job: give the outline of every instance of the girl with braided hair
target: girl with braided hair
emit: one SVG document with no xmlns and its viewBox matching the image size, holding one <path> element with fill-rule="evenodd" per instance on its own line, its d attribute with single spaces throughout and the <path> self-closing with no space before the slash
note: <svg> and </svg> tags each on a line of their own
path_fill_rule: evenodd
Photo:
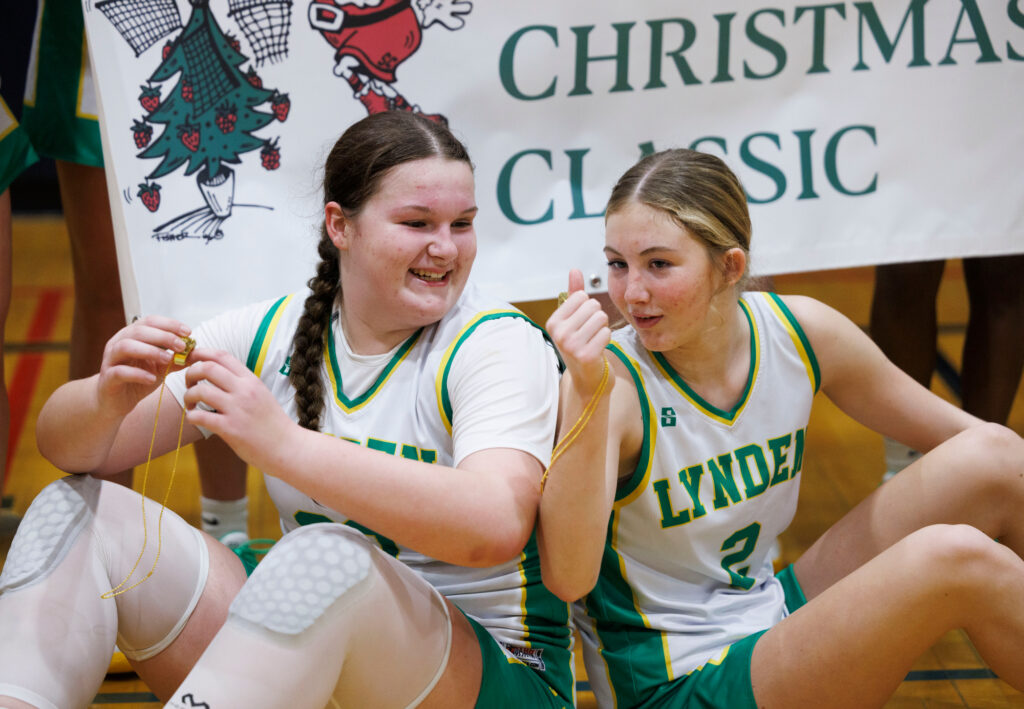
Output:
<svg viewBox="0 0 1024 709">
<path fill-rule="evenodd" d="M 475 254 L 473 172 L 466 150 L 446 128 L 410 113 L 390 112 L 371 115 L 347 129 L 326 159 L 320 263 L 307 292 L 224 314 L 191 331 L 182 323 L 152 315 L 128 326 L 109 342 L 101 374 L 62 386 L 45 405 L 38 427 L 40 448 L 58 467 L 76 474 L 47 486 L 27 513 L 0 578 L 0 704 L 17 707 L 84 707 L 93 699 L 115 639 L 140 675 L 168 706 L 325 707 L 565 707 L 573 704 L 568 607 L 542 587 L 533 533 L 541 475 L 552 453 L 558 383 L 557 357 L 539 329 L 507 304 L 491 301 L 466 284 Z M 184 411 L 183 442 L 218 434 L 247 462 L 263 470 L 285 534 L 247 579 L 239 559 L 169 511 L 147 515 L 146 551 L 139 560 L 138 494 L 97 479 L 145 458 L 155 416 L 154 455 L 174 449 Z M 190 334 L 198 344 L 181 367 L 173 362 Z M 151 578 L 134 585 L 152 567 Z"/>
</svg>

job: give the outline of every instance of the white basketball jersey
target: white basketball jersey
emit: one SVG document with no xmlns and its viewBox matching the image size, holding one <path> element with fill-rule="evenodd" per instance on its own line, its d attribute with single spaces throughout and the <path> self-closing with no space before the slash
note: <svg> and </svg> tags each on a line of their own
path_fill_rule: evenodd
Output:
<svg viewBox="0 0 1024 709">
<path fill-rule="evenodd" d="M 325 404 L 320 431 L 392 455 L 452 467 L 470 453 L 483 448 L 512 448 L 526 451 L 546 465 L 552 451 L 558 391 L 558 358 L 538 327 L 506 303 L 485 299 L 468 286 L 454 308 L 439 322 L 419 330 L 366 374 L 347 352 L 336 309 L 332 319 L 324 359 Z M 327 507 L 273 475 L 273 471 L 264 471 L 267 488 L 280 514 L 283 531 L 318 522 L 341 522 L 361 530 L 388 552 L 415 570 L 522 660 L 538 670 L 552 664 L 571 697 L 569 607 L 542 586 L 535 542 L 533 538 L 517 560 L 489 568 L 467 568 L 439 561 L 402 546 Z M 291 344 L 306 296 L 305 292 L 216 318 L 197 329 L 195 337 L 200 344 L 229 350 L 262 380 L 292 419 L 297 420 L 294 390 L 288 378 Z M 172 389 L 179 397 L 183 386 L 177 381 Z M 347 380 L 351 377 L 359 381 L 355 389 Z M 476 422 L 466 432 L 465 419 Z"/>
<path fill-rule="evenodd" d="M 645 350 L 632 327 L 617 331 L 609 348 L 631 372 L 639 395 L 645 432 L 639 465 L 617 493 L 608 530 L 607 543 L 599 583 L 583 602 L 587 615 L 578 612 L 588 676 L 601 706 L 632 706 L 653 688 L 711 662 L 719 662 L 731 643 L 780 621 L 786 613 L 782 588 L 774 576 L 769 551 L 775 538 L 790 524 L 796 508 L 806 426 L 820 377 L 811 346 L 793 315 L 775 294 L 746 292 L 739 302 L 751 330 L 749 379 L 739 401 L 729 412 L 713 407 L 692 390 L 661 354 Z"/>
</svg>

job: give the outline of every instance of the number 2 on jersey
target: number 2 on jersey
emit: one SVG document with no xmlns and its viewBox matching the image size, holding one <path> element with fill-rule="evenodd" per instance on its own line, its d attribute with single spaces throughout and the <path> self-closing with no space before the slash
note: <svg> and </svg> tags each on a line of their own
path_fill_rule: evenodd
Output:
<svg viewBox="0 0 1024 709">
<path fill-rule="evenodd" d="M 742 563 L 751 555 L 755 548 L 761 529 L 760 523 L 755 522 L 750 525 L 733 533 L 724 541 L 720 550 L 724 552 L 738 546 L 739 548 L 722 558 L 721 566 L 729 573 L 732 586 L 748 591 L 754 584 L 754 578 L 748 575 L 750 569 L 749 565 L 736 569 L 731 567 Z"/>
</svg>

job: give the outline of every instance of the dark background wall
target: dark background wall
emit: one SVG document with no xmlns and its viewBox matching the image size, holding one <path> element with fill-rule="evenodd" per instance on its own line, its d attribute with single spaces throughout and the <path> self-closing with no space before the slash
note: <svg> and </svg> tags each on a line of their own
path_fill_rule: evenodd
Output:
<svg viewBox="0 0 1024 709">
<path fill-rule="evenodd" d="M 26 74 L 37 8 L 37 3 L 23 0 L 2 0 L 2 25 L 0 29 L 0 93 L 16 117 L 20 117 L 25 85 Z M 61 207 L 55 168 L 52 160 L 44 158 L 25 171 L 12 183 L 10 189 L 13 212 L 58 211 Z"/>
</svg>

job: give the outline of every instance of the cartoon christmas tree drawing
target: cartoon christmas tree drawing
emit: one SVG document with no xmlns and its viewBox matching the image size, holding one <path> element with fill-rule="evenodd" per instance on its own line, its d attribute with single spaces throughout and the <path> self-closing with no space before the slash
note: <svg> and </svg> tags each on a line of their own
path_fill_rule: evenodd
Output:
<svg viewBox="0 0 1024 709">
<path fill-rule="evenodd" d="M 162 100 L 144 117 L 147 123 L 165 128 L 138 157 L 145 159 L 161 159 L 160 163 L 146 178 L 151 181 L 167 175 L 185 165 L 185 175 L 196 174 L 196 181 L 207 206 L 158 228 L 165 238 L 204 237 L 208 239 L 220 237 L 219 226 L 231 213 L 234 196 L 234 171 L 227 165 L 240 163 L 242 154 L 265 148 L 269 141 L 252 134 L 278 118 L 270 103 L 277 93 L 250 80 L 240 67 L 249 61 L 233 44 L 218 25 L 205 0 L 191 0 L 192 14 L 178 38 L 163 48 L 161 61 L 142 91 L 152 93 L 154 85 L 161 84 Z M 267 104 L 263 110 L 256 109 L 263 104 Z"/>
</svg>

